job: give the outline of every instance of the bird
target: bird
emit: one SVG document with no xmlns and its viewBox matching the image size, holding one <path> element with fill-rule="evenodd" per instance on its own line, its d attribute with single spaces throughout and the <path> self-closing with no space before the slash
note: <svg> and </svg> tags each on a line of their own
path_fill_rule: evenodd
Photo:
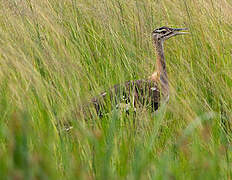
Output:
<svg viewBox="0 0 232 180">
<path fill-rule="evenodd" d="M 102 117 L 104 112 L 104 108 L 109 107 L 106 105 L 110 100 L 110 103 L 115 105 L 116 108 L 123 108 L 127 113 L 132 106 L 135 112 L 137 108 L 144 107 L 149 108 L 153 112 L 157 110 L 162 102 L 166 103 L 169 99 L 169 82 L 167 73 L 166 64 L 164 53 L 164 42 L 168 39 L 175 36 L 180 35 L 187 34 L 188 28 L 174 28 L 163 26 L 164 27 L 157 28 L 152 31 L 152 39 L 154 47 L 156 58 L 156 67 L 155 71 L 151 73 L 151 75 L 144 79 L 126 81 L 125 83 L 115 85 L 107 90 L 103 92 L 99 95 L 91 99 L 91 103 L 94 107 L 96 112 L 99 117 Z"/>
</svg>

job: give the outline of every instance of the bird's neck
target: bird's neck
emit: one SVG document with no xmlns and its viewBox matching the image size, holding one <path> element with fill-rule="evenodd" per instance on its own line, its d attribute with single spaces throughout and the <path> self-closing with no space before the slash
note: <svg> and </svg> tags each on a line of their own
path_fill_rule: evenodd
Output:
<svg viewBox="0 0 232 180">
<path fill-rule="evenodd" d="M 167 79 L 166 64 L 166 63 L 164 55 L 164 51 L 163 42 L 157 41 L 159 42 L 155 42 L 156 58 L 156 65 L 157 71 L 160 75 L 161 77 L 161 75 L 166 77 Z"/>
<path fill-rule="evenodd" d="M 164 55 L 164 50 L 163 41 L 154 41 L 155 50 L 156 54 L 156 71 L 153 73 L 156 74 L 156 80 L 158 80 L 160 82 L 161 86 L 162 94 L 168 96 L 169 92 L 169 86 L 167 73 L 166 68 L 166 63 Z"/>
</svg>

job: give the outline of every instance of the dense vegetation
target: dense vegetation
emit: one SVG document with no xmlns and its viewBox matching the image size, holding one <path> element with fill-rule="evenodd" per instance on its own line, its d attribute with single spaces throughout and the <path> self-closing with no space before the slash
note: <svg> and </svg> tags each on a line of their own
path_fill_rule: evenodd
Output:
<svg viewBox="0 0 232 180">
<path fill-rule="evenodd" d="M 172 0 L 62 0 L 0 0 L 0 177 L 4 179 L 26 179 L 178 179 L 232 179 L 232 111 L 232 57 L 231 53 L 232 41 L 232 3 L 228 0 L 188 0 L 184 1 Z M 169 103 L 153 115 L 149 111 L 143 110 L 135 116 L 128 116 L 113 109 L 111 113 L 101 119 L 93 118 L 86 121 L 75 116 L 75 111 L 93 96 L 115 84 L 129 80 L 146 78 L 155 68 L 155 59 L 153 46 L 151 40 L 151 33 L 153 29 L 164 25 L 172 27 L 189 27 L 191 34 L 184 36 L 172 38 L 165 43 L 165 51 L 168 73 L 171 85 L 171 94 Z M 69 133 L 65 132 L 63 126 L 64 122 L 73 122 L 73 128 Z"/>
</svg>

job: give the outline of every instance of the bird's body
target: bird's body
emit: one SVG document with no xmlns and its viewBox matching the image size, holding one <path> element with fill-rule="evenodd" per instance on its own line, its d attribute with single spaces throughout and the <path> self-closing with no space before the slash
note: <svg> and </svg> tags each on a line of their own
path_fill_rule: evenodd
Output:
<svg viewBox="0 0 232 180">
<path fill-rule="evenodd" d="M 123 84 L 119 84 L 114 86 L 106 92 L 103 93 L 99 96 L 92 99 L 92 103 L 93 103 L 98 115 L 100 116 L 102 115 L 102 111 L 101 110 L 106 104 L 107 99 L 110 100 L 111 104 L 117 108 L 122 108 L 128 111 L 128 108 L 132 107 L 134 110 L 139 107 L 148 107 L 153 111 L 157 110 L 159 105 L 160 99 L 160 91 L 158 86 L 156 82 L 151 80 L 152 79 L 141 79 L 143 80 L 128 81 Z"/>
<path fill-rule="evenodd" d="M 102 93 L 98 96 L 92 99 L 92 103 L 98 115 L 101 116 L 103 111 L 102 111 L 105 107 L 109 100 L 111 104 L 117 107 L 123 106 L 127 111 L 129 107 L 133 107 L 135 109 L 141 107 L 149 107 L 153 111 L 157 110 L 161 102 L 167 102 L 169 98 L 169 85 L 164 54 L 164 49 L 163 45 L 165 40 L 173 36 L 181 34 L 185 34 L 185 32 L 181 32 L 182 30 L 186 30 L 186 28 L 177 29 L 165 27 L 160 28 L 156 29 L 152 32 L 153 43 L 155 48 L 156 56 L 156 71 L 151 74 L 147 79 L 144 79 L 132 81 L 128 81 L 123 84 L 116 85 L 109 89 L 109 90 Z"/>
</svg>

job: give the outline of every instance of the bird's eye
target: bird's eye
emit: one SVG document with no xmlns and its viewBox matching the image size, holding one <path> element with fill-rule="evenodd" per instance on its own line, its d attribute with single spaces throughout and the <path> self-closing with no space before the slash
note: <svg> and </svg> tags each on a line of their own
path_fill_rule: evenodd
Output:
<svg viewBox="0 0 232 180">
<path fill-rule="evenodd" d="M 165 31 L 161 31 L 161 34 L 165 34 L 167 32 Z"/>
</svg>

